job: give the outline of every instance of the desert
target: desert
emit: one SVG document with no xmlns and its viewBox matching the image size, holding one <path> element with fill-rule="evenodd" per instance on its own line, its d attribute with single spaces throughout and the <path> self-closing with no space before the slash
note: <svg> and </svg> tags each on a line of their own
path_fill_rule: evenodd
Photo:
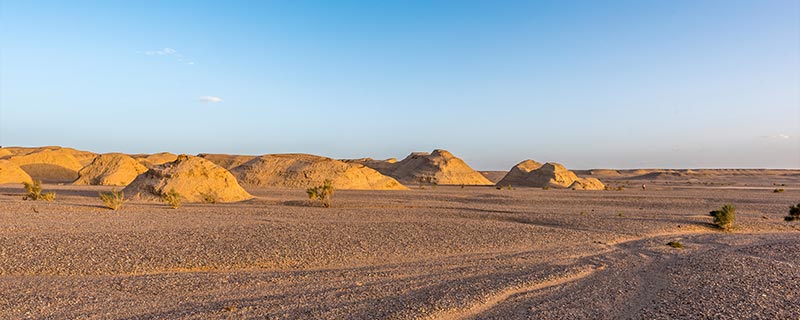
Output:
<svg viewBox="0 0 800 320">
<path fill-rule="evenodd" d="M 272 185 L 231 184 L 234 174 L 200 157 L 177 155 L 173 161 L 153 166 L 123 189 L 128 199 L 119 210 L 110 210 L 98 199 L 98 193 L 119 189 L 117 179 L 98 185 L 82 183 L 43 183 L 42 188 L 57 195 L 54 201 L 24 201 L 22 183 L 5 183 L 0 188 L 0 308 L 4 318 L 58 319 L 69 318 L 114 319 L 219 319 L 242 318 L 297 319 L 560 319 L 791 318 L 800 313 L 795 300 L 799 293 L 800 223 L 783 221 L 789 207 L 800 199 L 800 170 L 655 170 L 636 171 L 578 170 L 583 179 L 600 178 L 608 186 L 603 190 L 587 190 L 543 182 L 547 187 L 510 186 L 506 183 L 542 165 L 531 160 L 509 169 L 509 179 L 496 185 L 441 185 L 415 182 L 402 189 L 357 190 L 337 189 L 330 209 L 312 203 L 303 190 L 328 176 L 339 179 L 348 162 L 306 155 L 278 155 L 306 162 L 289 175 L 268 175 Z M 105 171 L 135 170 L 141 165 L 126 155 L 98 155 L 81 173 L 102 164 Z M 707 212 L 725 204 L 736 205 L 736 228 L 726 232 L 715 226 Z M 188 195 L 177 210 L 143 191 L 157 192 L 169 185 Z M 212 204 L 192 194 L 197 177 L 204 177 L 202 187 L 220 191 Z M 62 160 L 41 157 L 43 162 L 33 168 L 38 174 Z M 550 167 L 569 177 L 577 174 L 558 165 Z M 283 173 L 287 165 L 273 161 L 268 165 Z M 417 176 L 437 174 L 426 164 Z M 319 166 L 329 162 L 334 170 Z M 680 249 L 666 243 L 681 243 Z M 664 176 L 651 173 L 678 173 Z"/>
<path fill-rule="evenodd" d="M 120 1 L 0 0 L 0 320 L 220 320 L 227 319 L 346 320 L 509 320 L 800 319 L 800 1 L 639 0 L 405 1 L 232 0 Z"/>
</svg>

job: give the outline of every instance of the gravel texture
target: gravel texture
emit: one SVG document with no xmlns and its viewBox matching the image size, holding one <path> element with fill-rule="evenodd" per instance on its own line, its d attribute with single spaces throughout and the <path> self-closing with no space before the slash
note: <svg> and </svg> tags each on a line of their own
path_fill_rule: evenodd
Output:
<svg viewBox="0 0 800 320">
<path fill-rule="evenodd" d="M 235 204 L 188 204 L 176 210 L 158 202 L 130 201 L 119 212 L 103 208 L 97 194 L 107 187 L 45 185 L 45 190 L 59 194 L 53 203 L 22 201 L 20 186 L 0 185 L 0 318 L 5 319 L 229 319 L 252 318 L 287 319 L 554 319 L 558 318 L 633 319 L 736 319 L 740 318 L 798 319 L 800 291 L 800 223 L 783 222 L 789 205 L 800 201 L 800 191 L 793 189 L 773 194 L 770 190 L 654 187 L 647 190 L 601 191 L 546 190 L 526 188 L 496 190 L 492 187 L 442 187 L 396 191 L 337 191 L 332 208 L 310 207 L 303 190 L 247 189 L 257 198 Z M 737 230 L 723 233 L 712 226 L 708 212 L 728 202 L 737 206 Z M 685 249 L 667 247 L 668 241 L 681 241 Z"/>
</svg>

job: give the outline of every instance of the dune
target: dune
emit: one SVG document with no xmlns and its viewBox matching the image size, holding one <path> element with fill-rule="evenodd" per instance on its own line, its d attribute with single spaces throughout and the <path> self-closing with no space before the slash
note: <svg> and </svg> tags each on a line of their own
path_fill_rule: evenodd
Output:
<svg viewBox="0 0 800 320">
<path fill-rule="evenodd" d="M 243 185 L 266 187 L 306 188 L 322 184 L 326 180 L 331 180 L 335 188 L 339 189 L 370 190 L 403 190 L 407 188 L 394 179 L 384 175 L 375 170 L 360 164 L 346 162 L 319 156 L 304 154 L 274 154 L 257 157 L 231 170 L 231 171 Z"/>
<path fill-rule="evenodd" d="M 47 149 L 42 151 L 14 156 L 8 159 L 17 165 L 27 173 L 35 180 L 41 180 L 45 182 L 59 183 L 68 182 L 72 182 L 78 178 L 78 172 L 83 166 L 71 153 L 62 149 L 51 150 Z"/>
<path fill-rule="evenodd" d="M 80 170 L 79 178 L 73 183 L 77 185 L 95 185 L 118 186 L 126 186 L 131 182 L 139 175 L 147 171 L 146 167 L 128 155 L 117 153 L 110 153 L 97 156 L 92 163 Z"/>
<path fill-rule="evenodd" d="M 0 148 L 0 159 L 2 159 L 10 157 L 14 155 L 14 153 L 9 150 L 5 148 Z"/>
<path fill-rule="evenodd" d="M 32 178 L 27 173 L 14 163 L 8 160 L 0 160 L 0 184 L 17 183 L 21 183 L 25 182 L 32 183 Z"/>
<path fill-rule="evenodd" d="M 172 153 L 167 152 L 158 153 L 147 155 L 133 155 L 132 157 L 138 161 L 145 166 L 149 168 L 170 162 L 174 162 L 178 156 Z"/>
<path fill-rule="evenodd" d="M 256 156 L 239 155 L 217 154 L 210 154 L 202 153 L 197 156 L 208 160 L 223 168 L 230 170 L 255 158 Z"/>
<path fill-rule="evenodd" d="M 416 152 L 412 153 L 404 159 L 397 162 L 369 160 L 350 160 L 363 164 L 376 170 L 384 174 L 392 177 L 405 184 L 432 183 L 443 185 L 494 185 L 488 179 L 470 167 L 461 159 L 456 157 L 451 153 L 445 150 L 437 149 L 431 153 L 421 152 Z"/>
<path fill-rule="evenodd" d="M 0 151 L 0 158 L 7 156 L 19 156 L 28 155 L 45 151 L 61 151 L 71 155 L 83 166 L 88 165 L 98 155 L 95 153 L 66 147 L 54 146 L 45 146 L 41 147 L 11 147 L 1 148 L 6 151 Z"/>
<path fill-rule="evenodd" d="M 191 202 L 201 202 L 208 197 L 213 197 L 216 202 L 233 202 L 251 199 L 254 198 L 239 185 L 234 176 L 228 171 L 203 158 L 185 155 L 179 155 L 175 161 L 155 166 L 135 178 L 123 191 L 128 195 L 138 195 L 143 198 L 159 198 L 163 194 L 173 189 L 183 197 L 184 201 Z"/>
</svg>

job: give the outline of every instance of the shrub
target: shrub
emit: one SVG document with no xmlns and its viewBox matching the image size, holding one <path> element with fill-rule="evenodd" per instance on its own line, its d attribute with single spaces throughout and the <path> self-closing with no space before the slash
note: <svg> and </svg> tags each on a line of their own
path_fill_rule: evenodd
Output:
<svg viewBox="0 0 800 320">
<path fill-rule="evenodd" d="M 209 192 L 201 194 L 202 200 L 205 203 L 211 204 L 215 204 L 217 203 L 219 198 L 218 194 L 214 191 L 209 191 Z"/>
<path fill-rule="evenodd" d="M 23 196 L 23 200 L 31 200 L 36 201 L 40 200 L 49 201 L 53 201 L 57 195 L 53 192 L 42 193 L 41 180 L 37 180 L 32 182 L 34 183 L 23 182 L 24 187 L 26 191 L 26 195 Z"/>
<path fill-rule="evenodd" d="M 720 228 L 724 230 L 728 230 L 732 228 L 734 223 L 735 217 L 735 207 L 731 205 L 726 204 L 719 209 L 710 212 L 709 214 L 714 217 L 714 224 Z"/>
<path fill-rule="evenodd" d="M 684 248 L 683 244 L 681 242 L 675 241 L 671 241 L 666 244 L 674 248 L 678 248 L 680 249 Z"/>
<path fill-rule="evenodd" d="M 800 220 L 800 203 L 796 204 L 798 205 L 790 206 L 790 208 L 789 215 L 785 217 L 785 221 L 789 221 Z"/>
<path fill-rule="evenodd" d="M 785 191 L 784 189 L 780 188 L 778 189 L 774 189 L 773 192 L 776 193 L 781 193 Z"/>
<path fill-rule="evenodd" d="M 544 190 L 550 190 L 551 187 L 547 185 L 546 185 L 541 188 Z"/>
<path fill-rule="evenodd" d="M 106 207 L 112 210 L 117 210 L 122 207 L 122 206 L 126 200 L 124 198 L 124 193 L 115 189 L 111 190 L 113 191 L 107 192 L 99 192 L 99 196 L 103 203 Z"/>
<path fill-rule="evenodd" d="M 166 203 L 172 207 L 174 209 L 178 209 L 180 206 L 182 201 L 182 197 L 175 189 L 171 189 L 167 192 L 162 194 L 162 201 Z"/>
<path fill-rule="evenodd" d="M 323 206 L 327 208 L 331 206 L 331 201 L 334 194 L 334 188 L 331 180 L 325 180 L 321 186 L 312 187 L 307 189 L 306 192 L 310 200 L 314 201 L 315 200 L 320 201 Z"/>
</svg>

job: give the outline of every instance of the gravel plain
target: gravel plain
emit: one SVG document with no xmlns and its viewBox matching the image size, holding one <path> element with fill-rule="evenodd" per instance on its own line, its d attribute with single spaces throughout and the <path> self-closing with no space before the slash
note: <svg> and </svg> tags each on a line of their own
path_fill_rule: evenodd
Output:
<svg viewBox="0 0 800 320">
<path fill-rule="evenodd" d="M 246 318 L 271 319 L 699 319 L 800 319 L 800 223 L 783 222 L 789 205 L 800 202 L 800 191 L 789 186 L 782 194 L 761 189 L 680 188 L 665 185 L 619 191 L 583 191 L 524 188 L 498 190 L 492 187 L 440 187 L 399 191 L 337 191 L 332 209 L 310 206 L 302 189 L 248 189 L 256 199 L 229 204 L 187 204 L 175 211 L 162 203 L 132 199 L 117 212 L 103 208 L 96 193 L 107 187 L 45 185 L 59 195 L 53 203 L 22 201 L 20 186 L 0 185 L 0 319 L 239 319 Z M 737 230 L 723 233 L 712 226 L 707 212 L 729 202 L 737 207 Z M 685 247 L 679 250 L 665 245 L 669 241 L 680 241 Z"/>
</svg>

